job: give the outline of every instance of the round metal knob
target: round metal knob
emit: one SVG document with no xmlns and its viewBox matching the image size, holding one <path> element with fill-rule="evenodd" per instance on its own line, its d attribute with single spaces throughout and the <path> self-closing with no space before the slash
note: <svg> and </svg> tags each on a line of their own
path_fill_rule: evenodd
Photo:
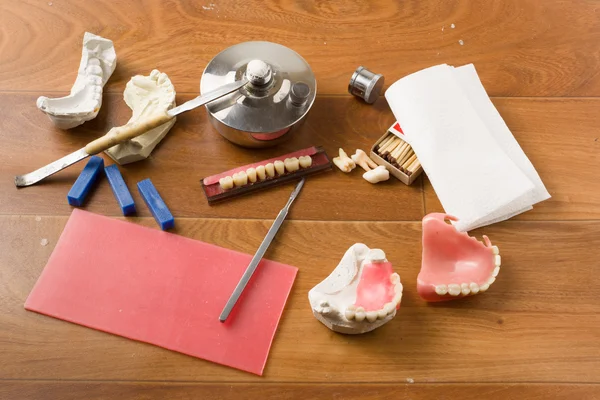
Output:
<svg viewBox="0 0 600 400">
<path fill-rule="evenodd" d="M 290 100 L 293 105 L 298 106 L 305 104 L 310 95 L 310 87 L 306 83 L 300 82 L 296 82 L 292 87 L 290 91 Z"/>
<path fill-rule="evenodd" d="M 272 75 L 272 71 L 270 65 L 261 60 L 252 60 L 247 64 L 246 73 L 247 78 L 253 85 L 258 86 L 263 86 L 270 82 Z"/>
</svg>

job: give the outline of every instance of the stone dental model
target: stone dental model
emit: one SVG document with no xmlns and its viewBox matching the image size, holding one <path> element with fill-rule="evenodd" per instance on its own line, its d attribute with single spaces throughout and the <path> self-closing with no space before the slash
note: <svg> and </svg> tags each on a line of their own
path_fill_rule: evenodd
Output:
<svg viewBox="0 0 600 400">
<path fill-rule="evenodd" d="M 391 263 L 387 261 L 384 251 L 377 249 L 369 249 L 365 244 L 357 243 L 349 248 L 338 265 L 328 277 L 309 291 L 308 297 L 315 317 L 326 326 L 334 331 L 347 334 L 359 334 L 371 331 L 385 324 L 395 316 L 401 302 L 403 288 L 398 274 L 393 272 Z"/>
<path fill-rule="evenodd" d="M 82 56 L 76 80 L 68 96 L 54 99 L 42 96 L 37 99 L 37 107 L 46 114 L 58 128 L 69 129 L 77 126 L 96 117 L 101 107 L 103 87 L 111 76 L 116 67 L 116 55 L 112 41 L 90 33 L 86 32 L 83 39 Z"/>
<path fill-rule="evenodd" d="M 417 279 L 417 289 L 420 297 L 429 302 L 446 301 L 487 291 L 500 271 L 501 260 L 497 246 L 492 246 L 487 236 L 483 236 L 485 244 L 463 232 L 458 232 L 452 224 L 446 222 L 446 220 L 457 221 L 457 218 L 441 213 L 427 214 L 423 219 L 423 242 L 422 267 Z"/>
<path fill-rule="evenodd" d="M 167 75 L 155 69 L 148 76 L 136 75 L 127 83 L 124 93 L 124 99 L 126 103 L 132 110 L 133 114 L 128 123 L 140 121 L 160 112 L 165 112 L 175 106 L 175 89 Z M 175 123 L 175 117 L 165 123 L 143 134 L 128 141 L 112 147 L 105 151 L 113 160 L 122 165 L 146 159 Z"/>
</svg>

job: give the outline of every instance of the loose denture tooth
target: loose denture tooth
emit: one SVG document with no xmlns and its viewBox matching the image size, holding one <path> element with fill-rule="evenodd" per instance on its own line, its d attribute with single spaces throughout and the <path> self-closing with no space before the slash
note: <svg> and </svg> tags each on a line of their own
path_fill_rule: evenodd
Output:
<svg viewBox="0 0 600 400">
<path fill-rule="evenodd" d="M 462 283 L 461 286 L 461 292 L 463 295 L 467 295 L 470 294 L 470 289 L 469 284 L 466 283 Z"/>
<path fill-rule="evenodd" d="M 311 166 L 312 164 L 312 157 L 308 156 L 300 156 L 299 159 L 299 164 L 301 168 L 307 168 Z"/>
<path fill-rule="evenodd" d="M 243 186 L 247 184 L 248 183 L 248 179 L 247 175 L 245 171 L 241 171 L 233 175 L 233 180 L 235 184 L 235 186 Z"/>
<path fill-rule="evenodd" d="M 449 284 L 448 287 L 448 294 L 450 294 L 452 296 L 457 296 L 461 294 L 461 287 L 457 284 Z"/>
<path fill-rule="evenodd" d="M 225 177 L 220 179 L 219 182 L 220 185 L 223 190 L 227 190 L 233 188 L 234 184 L 233 179 L 231 176 L 227 176 Z"/>
<path fill-rule="evenodd" d="M 497 268 L 496 266 L 492 273 L 492 276 L 495 277 L 499 274 L 500 268 L 498 265 Z"/>
<path fill-rule="evenodd" d="M 274 168 L 278 175 L 283 175 L 285 172 L 285 165 L 283 161 L 279 160 L 278 160 L 274 162 Z"/>
<path fill-rule="evenodd" d="M 268 177 L 274 177 L 275 175 L 275 170 L 274 165 L 273 163 L 269 163 L 265 165 L 265 170 Z"/>
<path fill-rule="evenodd" d="M 256 172 L 258 180 L 265 180 L 266 178 L 266 173 L 265 166 L 261 165 L 256 167 Z"/>
<path fill-rule="evenodd" d="M 495 256 L 494 263 L 495 261 L 495 266 L 498 267 L 501 265 L 501 256 L 497 254 Z"/>
<path fill-rule="evenodd" d="M 366 313 L 366 319 L 370 322 L 374 322 L 376 321 L 378 316 L 378 312 L 376 311 L 369 311 L 367 312 Z"/>
<path fill-rule="evenodd" d="M 446 285 L 437 285 L 436 284 L 435 289 L 436 294 L 441 295 L 445 295 L 448 293 L 448 289 Z"/>
<path fill-rule="evenodd" d="M 287 172 L 292 172 L 296 171 L 300 169 L 299 162 L 298 158 L 294 157 L 292 158 L 286 158 L 284 161 L 285 170 L 289 171 Z"/>
<path fill-rule="evenodd" d="M 257 181 L 257 173 L 256 169 L 251 167 L 246 170 L 246 174 L 249 182 L 253 183 Z"/>
<path fill-rule="evenodd" d="M 469 286 L 472 294 L 477 294 L 479 291 L 480 290 L 479 285 L 473 282 L 471 282 Z"/>
</svg>

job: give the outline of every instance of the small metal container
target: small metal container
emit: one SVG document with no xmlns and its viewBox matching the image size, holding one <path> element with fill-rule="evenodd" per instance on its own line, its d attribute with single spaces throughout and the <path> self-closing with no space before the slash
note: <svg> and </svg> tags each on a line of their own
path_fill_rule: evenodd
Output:
<svg viewBox="0 0 600 400">
<path fill-rule="evenodd" d="M 298 54 L 292 50 L 279 44 L 261 41 L 262 42 L 244 42 L 225 49 L 211 60 L 205 69 L 200 82 L 201 95 L 226 84 L 246 78 L 249 82 L 238 91 L 225 96 L 206 105 L 210 121 L 219 133 L 232 142 L 245 147 L 257 148 L 273 146 L 286 140 L 297 130 L 305 119 L 316 97 L 316 80 L 308 63 Z"/>
<path fill-rule="evenodd" d="M 376 101 L 380 94 L 384 84 L 384 77 L 380 74 L 374 74 L 363 66 L 359 66 L 352 76 L 348 88 L 349 93 L 365 100 L 369 105 Z"/>
</svg>

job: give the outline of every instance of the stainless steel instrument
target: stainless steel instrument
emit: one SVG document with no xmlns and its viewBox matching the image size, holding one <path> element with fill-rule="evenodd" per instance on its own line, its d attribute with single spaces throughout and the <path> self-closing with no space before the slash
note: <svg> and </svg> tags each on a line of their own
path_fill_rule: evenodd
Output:
<svg viewBox="0 0 600 400">
<path fill-rule="evenodd" d="M 177 115 L 184 112 L 206 104 L 238 90 L 248 83 L 246 77 L 241 77 L 241 79 L 216 88 L 209 92 L 195 98 L 162 114 L 158 114 L 148 119 L 127 124 L 121 127 L 112 128 L 107 134 L 89 143 L 83 148 L 72 153 L 39 169 L 29 173 L 15 177 L 15 184 L 18 188 L 32 185 L 91 155 L 97 154 L 107 149 L 125 141 L 134 138 L 143 134 L 154 128 L 164 124 Z"/>
<path fill-rule="evenodd" d="M 280 212 L 274 222 L 247 268 L 231 296 L 225 306 L 219 318 L 220 322 L 225 322 L 239 298 L 259 264 L 272 241 L 276 235 L 280 227 L 284 221 L 289 211 L 290 206 L 299 193 L 303 186 L 305 181 L 304 177 L 297 185 L 286 204 Z"/>
</svg>

